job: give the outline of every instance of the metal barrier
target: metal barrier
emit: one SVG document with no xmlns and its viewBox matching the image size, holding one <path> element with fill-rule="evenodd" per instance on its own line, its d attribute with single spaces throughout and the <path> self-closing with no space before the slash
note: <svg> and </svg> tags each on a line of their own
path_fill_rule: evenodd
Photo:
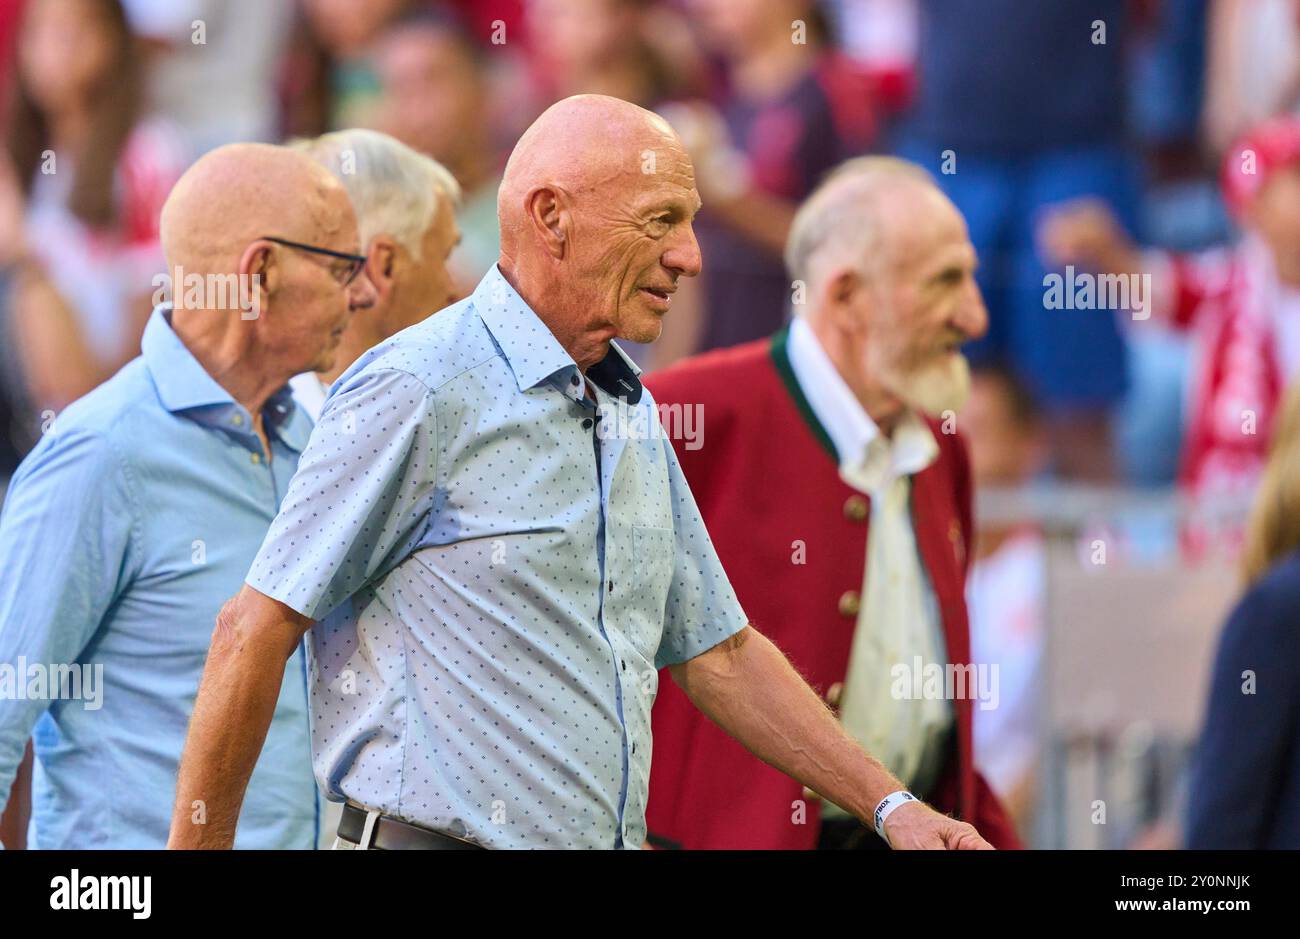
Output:
<svg viewBox="0 0 1300 939">
<path fill-rule="evenodd" d="M 1199 729 L 1218 632 L 1240 589 L 1232 550 L 1248 509 L 1245 501 L 1199 505 L 1172 491 L 1116 490 L 1056 486 L 978 493 L 976 517 L 981 526 L 1032 523 L 1045 534 L 1046 594 L 1043 613 L 1044 644 L 1039 676 L 1037 807 L 1029 842 L 1037 848 L 1118 848 L 1128 846 L 1136 834 L 1159 819 L 1176 825 L 1181 814 L 1182 777 Z M 1197 531 L 1198 555 L 1189 558 L 1187 531 Z"/>
</svg>

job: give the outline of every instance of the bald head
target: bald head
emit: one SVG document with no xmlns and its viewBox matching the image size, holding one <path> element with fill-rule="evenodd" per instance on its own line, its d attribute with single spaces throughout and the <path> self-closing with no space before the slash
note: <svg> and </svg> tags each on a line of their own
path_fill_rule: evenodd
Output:
<svg viewBox="0 0 1300 939">
<path fill-rule="evenodd" d="M 618 336 L 645 343 L 658 337 L 679 277 L 697 274 L 701 262 L 691 223 L 700 206 L 692 164 L 675 132 L 662 117 L 626 101 L 596 94 L 566 98 L 547 109 L 521 137 L 507 164 L 498 197 L 502 269 L 578 362 L 603 359 L 610 338 Z"/>
<path fill-rule="evenodd" d="M 360 271 L 360 244 L 355 213 L 345 188 L 327 169 L 305 153 L 266 144 L 234 144 L 215 149 L 198 160 L 177 182 L 162 209 L 160 233 L 172 285 L 170 321 L 173 329 L 208 372 L 251 409 L 297 373 L 331 368 L 351 311 L 372 305 L 375 292 Z"/>
<path fill-rule="evenodd" d="M 263 144 L 234 144 L 220 147 L 203 156 L 182 175 L 163 206 L 160 225 L 161 244 L 169 267 L 203 274 L 236 273 L 244 247 L 253 240 L 270 235 L 346 250 L 355 250 L 347 241 L 355 238 L 355 217 L 345 189 L 327 170 L 305 154 L 285 148 Z"/>
<path fill-rule="evenodd" d="M 793 219 L 784 257 L 792 280 L 803 282 L 814 295 L 827 279 L 846 266 L 875 275 L 899 254 L 910 254 L 919 229 L 935 218 L 961 221 L 955 208 L 924 169 L 901 159 L 885 156 L 870 156 L 853 159 L 835 169 L 803 203 Z"/>
<path fill-rule="evenodd" d="M 526 213 L 525 201 L 530 190 L 540 186 L 555 186 L 576 199 L 594 195 L 598 197 L 618 196 L 644 184 L 646 175 L 673 174 L 686 186 L 693 187 L 694 177 L 690 162 L 672 127 L 657 114 L 620 99 L 601 95 L 578 95 L 561 100 L 546 110 L 521 136 L 507 163 L 497 198 L 503 245 L 514 244 L 523 229 Z"/>
</svg>

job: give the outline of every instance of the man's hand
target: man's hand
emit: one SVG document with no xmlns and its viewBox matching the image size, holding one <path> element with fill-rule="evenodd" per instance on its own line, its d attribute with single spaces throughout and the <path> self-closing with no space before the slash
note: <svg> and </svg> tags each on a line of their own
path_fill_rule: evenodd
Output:
<svg viewBox="0 0 1300 939">
<path fill-rule="evenodd" d="M 1077 264 L 1100 273 L 1113 274 L 1138 273 L 1141 269 L 1141 254 L 1132 243 L 1112 211 L 1104 202 L 1096 199 L 1080 199 L 1058 205 L 1047 211 L 1038 226 L 1037 236 L 1040 248 L 1049 265 Z"/>
<path fill-rule="evenodd" d="M 884 828 L 891 847 L 897 850 L 922 850 L 926 849 L 947 850 L 993 850 L 992 846 L 980 836 L 974 827 L 967 823 L 958 821 L 940 813 L 918 800 L 899 806 L 885 818 Z"/>
<path fill-rule="evenodd" d="M 889 794 L 905 788 L 885 767 L 865 752 L 776 647 L 757 630 L 748 627 L 699 656 L 670 668 L 674 680 L 696 707 L 758 757 L 871 825 L 876 805 Z M 944 816 L 918 801 L 899 806 L 885 820 L 886 833 L 895 849 L 961 849 L 990 847 L 970 825 Z"/>
</svg>

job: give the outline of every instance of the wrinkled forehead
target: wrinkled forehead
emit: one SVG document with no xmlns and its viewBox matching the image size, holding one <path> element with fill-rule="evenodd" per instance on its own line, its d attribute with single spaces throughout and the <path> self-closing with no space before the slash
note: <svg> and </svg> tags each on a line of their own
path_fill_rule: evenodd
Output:
<svg viewBox="0 0 1300 939">
<path fill-rule="evenodd" d="M 974 264 L 975 250 L 970 241 L 966 222 L 953 203 L 938 189 L 928 188 L 918 191 L 916 198 L 900 199 L 886 215 L 886 248 L 897 269 L 914 271 L 947 266 L 953 264 Z"/>
<path fill-rule="evenodd" d="M 696 189 L 694 168 L 690 159 L 676 139 L 666 137 L 643 142 L 619 168 L 618 180 L 625 193 L 636 206 L 643 206 L 670 201 L 681 204 L 685 211 L 693 213 L 699 205 L 699 197 Z"/>
</svg>

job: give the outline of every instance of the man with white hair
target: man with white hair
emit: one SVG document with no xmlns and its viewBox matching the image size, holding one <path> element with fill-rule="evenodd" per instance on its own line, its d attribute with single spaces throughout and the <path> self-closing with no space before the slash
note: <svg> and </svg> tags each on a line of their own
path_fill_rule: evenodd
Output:
<svg viewBox="0 0 1300 939">
<path fill-rule="evenodd" d="M 340 181 L 352 199 L 367 260 L 365 271 L 376 292 L 375 305 L 354 315 L 340 343 L 333 365 L 324 371 L 299 375 L 291 383 L 297 400 L 314 419 L 318 417 L 331 384 L 365 351 L 459 299 L 446 261 L 461 239 L 455 213 L 462 194 L 456 180 L 441 164 L 385 134 L 373 130 L 351 129 L 326 134 L 316 139 L 295 141 L 291 146 L 312 156 Z"/>
<path fill-rule="evenodd" d="M 969 370 L 957 347 L 987 330 L 986 312 L 974 277 L 976 258 L 963 218 L 922 169 L 896 158 L 864 157 L 844 163 L 807 200 L 794 218 L 785 258 L 793 281 L 794 321 L 771 338 L 687 360 L 647 380 L 661 408 L 697 409 L 708 422 L 704 446 L 678 446 L 676 453 L 743 608 L 838 713 L 846 730 L 906 784 L 913 794 L 972 824 L 997 848 L 1017 845 L 998 800 L 973 768 L 971 742 L 972 699 L 997 704 L 988 670 L 969 669 L 969 631 L 963 592 L 972 524 L 969 461 L 954 422 L 969 386 Z M 651 838 L 692 848 L 885 848 L 869 827 L 760 761 L 697 714 L 682 691 L 663 681 L 652 719 L 656 749 L 647 819 Z"/>
</svg>

